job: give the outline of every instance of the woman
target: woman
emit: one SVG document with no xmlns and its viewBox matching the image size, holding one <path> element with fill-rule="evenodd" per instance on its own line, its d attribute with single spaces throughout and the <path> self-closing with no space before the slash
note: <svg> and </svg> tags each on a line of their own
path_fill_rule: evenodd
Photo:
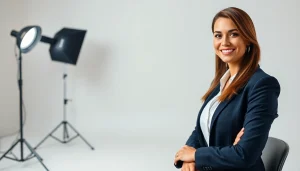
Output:
<svg viewBox="0 0 300 171">
<path fill-rule="evenodd" d="M 207 170 L 254 171 L 265 171 L 261 157 L 262 151 L 265 146 L 273 120 L 278 117 L 277 111 L 278 105 L 278 99 L 280 92 L 280 86 L 276 78 L 269 75 L 262 70 L 259 65 L 260 55 L 260 48 L 257 39 L 254 25 L 247 13 L 240 9 L 234 7 L 230 7 L 223 10 L 216 14 L 212 23 L 212 28 L 216 62 L 215 76 L 210 87 L 202 99 L 204 102 L 199 112 L 195 129 L 190 136 L 185 145 L 176 154 L 174 163 L 177 168 L 182 168 L 183 171 Z"/>
</svg>

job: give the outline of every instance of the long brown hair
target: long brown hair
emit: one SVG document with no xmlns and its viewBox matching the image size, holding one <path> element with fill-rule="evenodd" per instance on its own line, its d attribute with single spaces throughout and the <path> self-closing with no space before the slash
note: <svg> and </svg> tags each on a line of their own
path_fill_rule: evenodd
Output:
<svg viewBox="0 0 300 171">
<path fill-rule="evenodd" d="M 240 69 L 232 82 L 229 87 L 224 90 L 219 98 L 219 101 L 223 101 L 227 99 L 230 99 L 233 95 L 237 93 L 239 89 L 243 87 L 254 73 L 258 66 L 260 59 L 260 47 L 257 40 L 255 28 L 253 23 L 249 15 L 244 11 L 238 8 L 234 7 L 231 7 L 224 9 L 217 13 L 213 19 L 211 28 L 214 33 L 214 25 L 217 19 L 221 17 L 231 19 L 237 27 L 243 39 L 250 44 L 246 49 L 247 49 L 242 60 L 240 64 Z M 222 61 L 216 54 L 215 57 L 215 76 L 208 90 L 202 98 L 203 101 L 207 99 L 214 89 L 219 85 L 220 79 L 227 70 L 227 64 Z M 250 48 L 250 51 L 247 50 Z"/>
</svg>

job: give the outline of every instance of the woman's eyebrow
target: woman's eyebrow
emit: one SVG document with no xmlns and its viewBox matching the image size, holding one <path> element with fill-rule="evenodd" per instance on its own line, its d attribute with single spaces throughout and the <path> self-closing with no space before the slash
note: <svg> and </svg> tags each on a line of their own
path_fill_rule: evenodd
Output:
<svg viewBox="0 0 300 171">
<path fill-rule="evenodd" d="M 227 32 L 239 31 L 238 30 L 238 29 L 232 29 Z M 221 31 L 214 31 L 214 33 L 221 33 Z"/>
</svg>

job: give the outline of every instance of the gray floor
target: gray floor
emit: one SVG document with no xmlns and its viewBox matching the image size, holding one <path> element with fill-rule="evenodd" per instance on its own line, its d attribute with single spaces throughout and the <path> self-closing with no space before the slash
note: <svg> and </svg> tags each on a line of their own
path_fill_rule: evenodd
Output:
<svg viewBox="0 0 300 171">
<path fill-rule="evenodd" d="M 177 141 L 169 138 L 137 137 L 110 137 L 90 136 L 85 138 L 96 148 L 93 152 L 81 139 L 77 138 L 67 144 L 62 144 L 50 138 L 37 150 L 38 153 L 44 160 L 45 165 L 52 171 L 93 171 L 98 170 L 135 171 L 147 171 L 160 170 L 167 171 L 176 170 L 172 164 L 174 154 L 179 146 Z M 6 159 L 2 159 L 0 162 L 0 171 L 41 171 L 45 170 L 35 157 L 31 160 L 24 162 L 17 162 Z M 40 138 L 32 137 L 28 139 L 29 143 L 35 142 L 34 146 L 39 142 Z M 6 147 L 9 147 L 8 140 L 5 140 L 0 150 L 4 152 Z M 20 156 L 20 153 L 17 148 L 14 152 L 15 156 Z M 27 155 L 29 153 L 25 151 Z"/>
</svg>

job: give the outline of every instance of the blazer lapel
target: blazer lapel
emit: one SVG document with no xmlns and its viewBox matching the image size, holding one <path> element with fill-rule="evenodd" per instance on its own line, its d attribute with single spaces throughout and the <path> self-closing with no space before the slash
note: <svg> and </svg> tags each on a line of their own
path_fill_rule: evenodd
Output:
<svg viewBox="0 0 300 171">
<path fill-rule="evenodd" d="M 202 113 L 203 110 L 207 104 L 214 96 L 218 94 L 220 85 L 218 85 L 208 97 L 204 102 L 198 114 L 197 122 L 196 125 L 198 126 L 196 126 L 200 137 L 203 137 L 200 139 L 202 139 L 206 146 L 208 146 L 208 145 L 204 139 L 203 133 L 202 133 L 200 125 L 200 117 Z"/>
<path fill-rule="evenodd" d="M 213 115 L 210 127 L 210 131 L 212 129 L 217 118 L 220 114 L 221 112 L 233 99 L 243 90 L 247 83 L 241 87 L 237 92 L 237 94 L 234 94 L 231 99 L 227 100 L 224 101 L 219 104 L 215 112 L 214 111 L 214 115 Z M 258 66 L 258 70 L 260 68 L 259 64 Z"/>
<path fill-rule="evenodd" d="M 239 93 L 240 95 L 240 93 L 244 88 L 247 84 L 247 83 L 241 87 L 237 92 L 237 94 L 234 94 L 231 99 L 228 100 L 228 99 L 220 103 L 217 108 L 213 115 L 210 127 L 210 129 L 211 131 L 213 127 L 215 123 L 215 122 L 222 111 Z M 207 99 L 203 105 L 200 111 L 201 112 L 198 116 L 198 118 L 197 120 L 199 129 L 200 131 L 200 125 L 199 121 L 200 117 L 201 114 L 203 109 L 208 102 L 209 101 L 220 91 L 220 83 L 215 90 L 211 94 Z M 258 67 L 256 71 L 257 73 L 257 70 L 260 70 L 260 65 L 258 65 Z M 211 138 L 208 139 L 211 140 Z M 203 134 L 202 135 L 203 137 Z M 210 135 L 211 137 L 211 134 Z"/>
<path fill-rule="evenodd" d="M 210 131 L 212 129 L 216 120 L 222 111 L 235 97 L 244 89 L 245 85 L 244 86 L 240 88 L 237 92 L 237 94 L 235 94 L 231 97 L 232 98 L 228 100 L 228 99 L 220 103 L 215 111 L 213 116 L 212 119 L 210 127 Z"/>
<path fill-rule="evenodd" d="M 224 101 L 219 104 L 216 110 L 213 115 L 210 127 L 210 131 L 211 130 L 217 118 L 220 114 L 223 109 L 230 103 L 235 96 L 234 95 L 231 99 L 227 100 Z"/>
<path fill-rule="evenodd" d="M 207 104 L 214 96 L 218 94 L 220 85 L 218 85 L 208 97 L 204 102 L 200 110 L 198 116 L 197 121 L 199 124 L 200 115 L 201 115 L 203 110 Z"/>
</svg>

